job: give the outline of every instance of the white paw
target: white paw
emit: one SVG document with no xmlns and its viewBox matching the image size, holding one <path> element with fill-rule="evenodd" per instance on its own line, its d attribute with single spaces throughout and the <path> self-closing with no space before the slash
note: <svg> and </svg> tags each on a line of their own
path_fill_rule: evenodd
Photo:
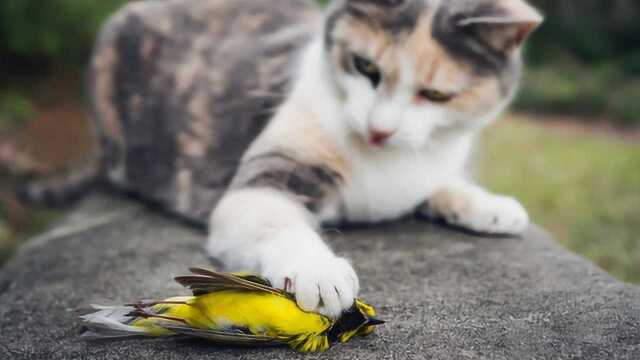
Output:
<svg viewBox="0 0 640 360">
<path fill-rule="evenodd" d="M 436 212 L 445 219 L 448 223 L 459 226 L 478 232 L 490 234 L 508 234 L 515 235 L 522 234 L 527 228 L 529 224 L 529 217 L 523 206 L 514 198 L 476 191 L 455 194 L 449 193 L 436 195 L 433 200 Z"/>
<path fill-rule="evenodd" d="M 298 259 L 290 258 L 287 263 L 274 264 L 265 268 L 263 275 L 269 279 L 276 288 L 284 289 L 295 294 L 296 300 L 301 309 L 311 312 L 318 312 L 331 318 L 338 318 L 346 310 L 352 307 L 359 290 L 359 283 L 357 275 L 348 261 L 331 254 L 318 254 L 308 253 L 304 256 L 298 255 Z"/>
</svg>

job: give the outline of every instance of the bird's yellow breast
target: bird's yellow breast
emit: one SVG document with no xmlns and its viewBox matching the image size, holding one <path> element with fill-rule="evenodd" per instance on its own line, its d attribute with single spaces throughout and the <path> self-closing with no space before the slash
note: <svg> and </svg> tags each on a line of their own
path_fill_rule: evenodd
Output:
<svg viewBox="0 0 640 360">
<path fill-rule="evenodd" d="M 290 336 L 294 335 L 320 333 L 331 326 L 331 322 L 326 318 L 318 314 L 305 312 L 300 309 L 293 300 L 283 296 L 267 293 L 228 291 L 221 291 L 193 298 L 190 304 L 198 310 L 206 319 L 220 328 L 225 328 L 231 325 L 237 327 L 249 329 L 252 333 L 273 336 Z"/>
</svg>

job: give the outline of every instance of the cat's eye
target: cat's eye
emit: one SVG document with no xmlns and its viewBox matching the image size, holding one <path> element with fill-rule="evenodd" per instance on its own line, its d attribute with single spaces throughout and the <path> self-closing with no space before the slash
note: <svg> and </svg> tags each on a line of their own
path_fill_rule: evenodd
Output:
<svg viewBox="0 0 640 360">
<path fill-rule="evenodd" d="M 454 98 L 454 94 L 441 91 L 432 89 L 423 89 L 418 92 L 418 97 L 423 100 L 426 100 L 437 103 L 444 103 L 449 101 Z"/>
<path fill-rule="evenodd" d="M 353 54 L 353 64 L 355 68 L 360 74 L 364 76 L 370 80 L 374 88 L 378 86 L 381 80 L 381 73 L 377 65 L 363 57 L 355 54 Z"/>
</svg>

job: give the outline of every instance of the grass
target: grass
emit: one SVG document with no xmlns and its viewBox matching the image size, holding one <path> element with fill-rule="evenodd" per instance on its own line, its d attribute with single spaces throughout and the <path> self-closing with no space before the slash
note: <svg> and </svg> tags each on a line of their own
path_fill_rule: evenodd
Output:
<svg viewBox="0 0 640 360">
<path fill-rule="evenodd" d="M 43 208 L 24 209 L 26 211 L 16 218 L 15 214 L 11 214 L 5 209 L 0 209 L 0 266 L 11 257 L 24 241 L 43 232 L 50 224 L 60 217 L 60 212 L 56 210 Z"/>
<path fill-rule="evenodd" d="M 590 67 L 566 60 L 557 60 L 553 66 L 533 67 L 529 68 L 525 74 L 526 78 L 516 104 L 519 109 L 560 114 L 571 114 L 581 116 L 583 120 L 605 117 L 614 121 L 619 125 L 640 126 L 640 104 L 637 99 L 640 98 L 640 76 L 623 72 L 622 67 L 612 63 Z"/>
<path fill-rule="evenodd" d="M 13 201 L 0 202 L 0 266 L 11 257 L 24 241 L 37 235 L 44 231 L 56 220 L 60 218 L 61 212 L 58 210 L 40 207 L 23 208 Z M 8 199 L 5 189 L 0 189 L 0 197 L 4 200 Z"/>
<path fill-rule="evenodd" d="M 30 99 L 16 92 L 8 92 L 0 91 L 0 131 L 14 127 L 21 123 L 33 113 L 33 107 Z"/>
<path fill-rule="evenodd" d="M 611 136 L 573 131 L 560 131 L 523 120 L 519 115 L 509 121 L 503 122 L 485 133 L 482 161 L 482 181 L 495 191 L 513 195 L 520 199 L 528 209 L 534 221 L 544 227 L 557 237 L 566 247 L 590 259 L 615 276 L 629 282 L 640 283 L 640 146 Z"/>
</svg>

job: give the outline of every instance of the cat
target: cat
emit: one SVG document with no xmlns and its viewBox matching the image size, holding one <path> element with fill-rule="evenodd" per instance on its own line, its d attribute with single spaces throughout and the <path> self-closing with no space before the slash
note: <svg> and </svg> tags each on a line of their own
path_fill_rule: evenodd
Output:
<svg viewBox="0 0 640 360">
<path fill-rule="evenodd" d="M 279 0 L 277 8 L 271 0 L 170 0 L 134 2 L 113 18 L 102 33 L 91 65 L 91 97 L 102 148 L 99 174 L 111 184 L 134 193 L 194 222 L 209 222 L 208 253 L 224 262 L 228 270 L 254 271 L 268 278 L 275 286 L 293 292 L 300 307 L 335 318 L 351 306 L 359 290 L 359 279 L 350 261 L 337 256 L 322 239 L 321 227 L 328 224 L 371 223 L 396 220 L 416 211 L 478 233 L 520 235 L 530 222 L 524 207 L 513 198 L 492 193 L 473 182 L 466 170 L 476 135 L 506 108 L 516 93 L 522 70 L 521 49 L 526 38 L 542 21 L 541 15 L 524 0 L 332 0 L 322 14 L 307 0 Z"/>
<path fill-rule="evenodd" d="M 477 132 L 496 118 L 513 98 L 521 72 L 521 47 L 524 40 L 543 20 L 538 12 L 521 0 L 453 0 L 443 1 L 409 0 L 336 0 L 329 6 L 323 28 L 304 50 L 291 91 L 261 135 L 251 144 L 229 189 L 212 214 L 208 251 L 233 268 L 257 270 L 279 287 L 291 287 L 301 308 L 335 317 L 351 306 L 359 288 L 358 277 L 348 261 L 335 255 L 323 241 L 319 229 L 322 224 L 342 222 L 378 222 L 396 219 L 411 213 L 426 202 L 425 211 L 457 226 L 488 234 L 521 234 L 529 223 L 527 212 L 516 199 L 491 193 L 469 180 L 464 170 Z"/>
</svg>

